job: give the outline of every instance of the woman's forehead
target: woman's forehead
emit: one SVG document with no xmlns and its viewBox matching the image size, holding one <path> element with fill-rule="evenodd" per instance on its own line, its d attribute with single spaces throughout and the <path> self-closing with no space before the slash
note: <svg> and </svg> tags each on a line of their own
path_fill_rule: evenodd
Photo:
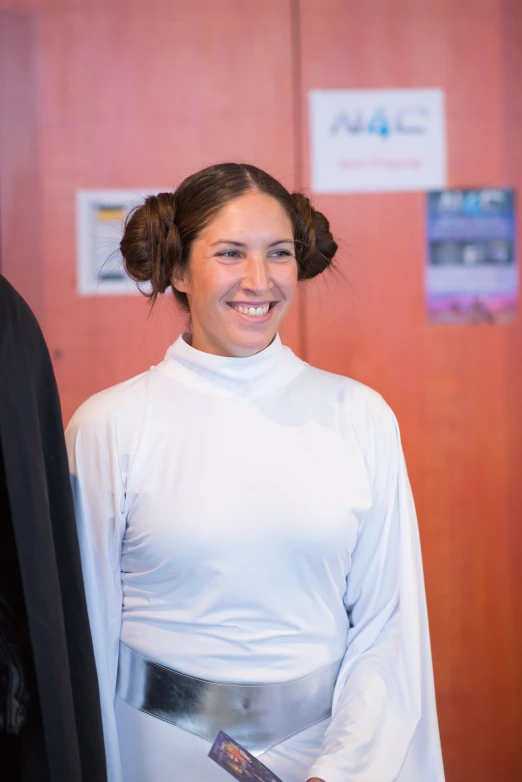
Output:
<svg viewBox="0 0 522 782">
<path fill-rule="evenodd" d="M 244 238 L 267 235 L 281 234 L 281 238 L 292 238 L 292 227 L 290 219 L 281 204 L 273 197 L 263 193 L 255 192 L 250 192 L 225 204 L 202 231 L 199 237 L 206 243 L 236 238 L 241 234 Z"/>
</svg>

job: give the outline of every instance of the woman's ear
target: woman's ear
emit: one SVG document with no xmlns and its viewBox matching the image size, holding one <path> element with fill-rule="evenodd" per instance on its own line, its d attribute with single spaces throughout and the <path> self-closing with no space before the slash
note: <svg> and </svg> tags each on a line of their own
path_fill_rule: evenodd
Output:
<svg viewBox="0 0 522 782">
<path fill-rule="evenodd" d="M 171 278 L 171 283 L 173 288 L 182 293 L 186 294 L 190 293 L 190 288 L 188 270 L 185 266 L 184 270 L 179 268 L 174 271 Z"/>
</svg>

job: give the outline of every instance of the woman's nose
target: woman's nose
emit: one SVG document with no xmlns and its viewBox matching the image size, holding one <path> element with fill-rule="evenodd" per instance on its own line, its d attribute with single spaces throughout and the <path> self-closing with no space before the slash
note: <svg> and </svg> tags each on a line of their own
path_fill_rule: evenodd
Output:
<svg viewBox="0 0 522 782">
<path fill-rule="evenodd" d="M 263 258 L 250 257 L 246 259 L 246 263 L 245 274 L 242 281 L 242 287 L 253 291 L 259 294 L 269 290 L 271 286 L 271 282 L 269 274 L 268 262 Z"/>
</svg>

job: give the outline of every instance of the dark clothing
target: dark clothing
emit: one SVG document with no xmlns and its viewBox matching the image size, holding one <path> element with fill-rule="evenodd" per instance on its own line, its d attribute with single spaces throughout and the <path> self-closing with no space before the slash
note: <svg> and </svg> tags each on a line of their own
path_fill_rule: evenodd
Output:
<svg viewBox="0 0 522 782">
<path fill-rule="evenodd" d="M 0 276 L 0 590 L 9 603 L 19 631 L 26 624 L 26 672 L 30 697 L 28 717 L 18 737 L 2 735 L 0 739 L 0 779 L 29 782 L 107 782 L 97 679 L 84 591 L 59 399 L 53 369 L 44 339 L 34 315 L 25 302 L 5 279 Z M 6 779 L 5 770 L 8 756 L 17 767 Z"/>
</svg>

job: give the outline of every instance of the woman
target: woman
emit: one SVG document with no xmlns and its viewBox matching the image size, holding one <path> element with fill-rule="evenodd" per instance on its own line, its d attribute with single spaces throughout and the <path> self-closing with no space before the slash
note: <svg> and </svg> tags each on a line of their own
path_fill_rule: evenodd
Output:
<svg viewBox="0 0 522 782">
<path fill-rule="evenodd" d="M 190 315 L 190 331 L 171 345 L 163 362 L 140 376 L 94 396 L 77 411 L 67 433 L 87 593 L 101 693 L 110 782 L 222 781 L 224 772 L 207 759 L 210 743 L 221 728 L 254 753 L 285 782 L 320 780 L 327 782 L 439 782 L 443 781 L 417 525 L 395 418 L 379 394 L 354 381 L 314 369 L 283 347 L 277 332 L 294 298 L 299 280 L 312 278 L 329 266 L 337 248 L 326 220 L 303 195 L 292 194 L 265 172 L 248 165 L 226 164 L 210 167 L 186 179 L 175 192 L 152 196 L 130 216 L 120 245 L 128 273 L 139 282 L 151 281 L 153 298 L 169 288 Z"/>
</svg>

